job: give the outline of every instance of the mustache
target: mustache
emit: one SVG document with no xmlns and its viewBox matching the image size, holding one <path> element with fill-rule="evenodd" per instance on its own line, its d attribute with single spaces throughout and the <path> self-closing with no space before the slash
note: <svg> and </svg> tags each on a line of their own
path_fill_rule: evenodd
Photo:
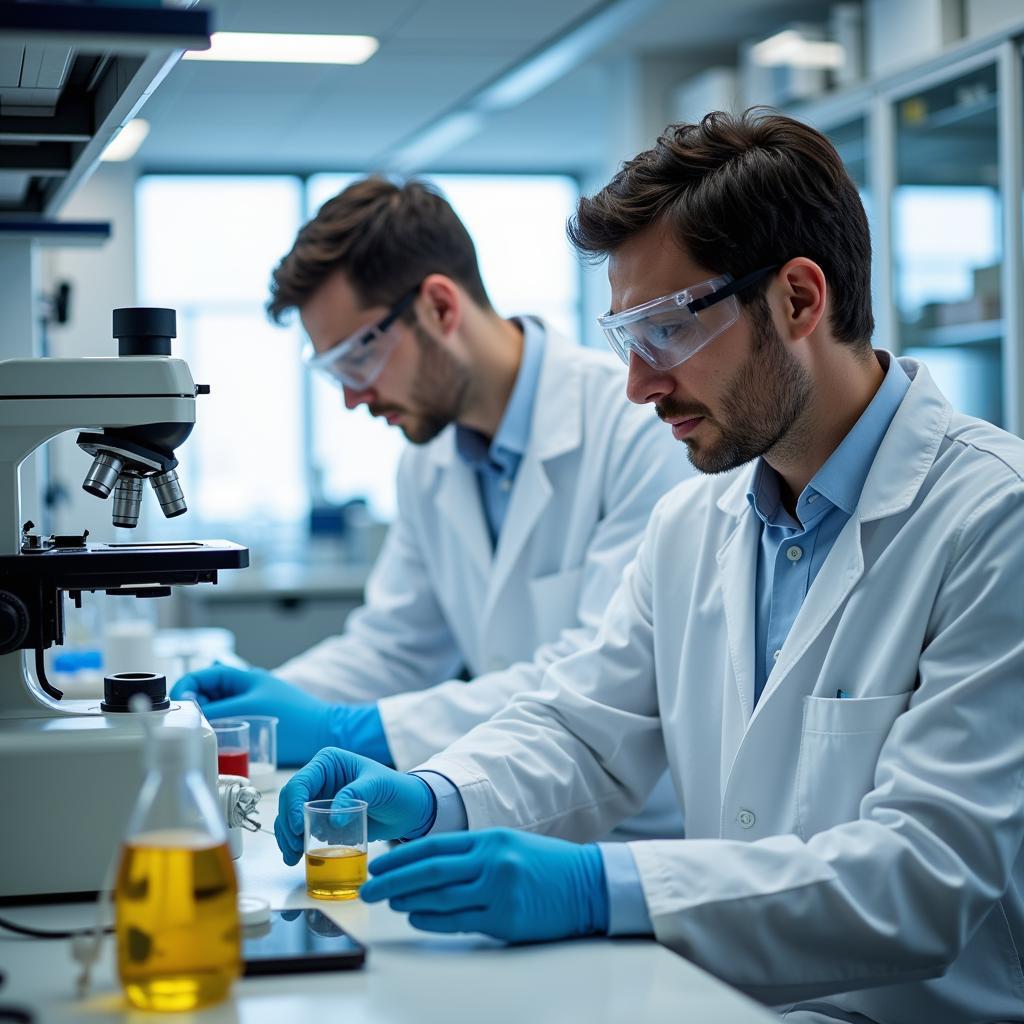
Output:
<svg viewBox="0 0 1024 1024">
<path fill-rule="evenodd" d="M 401 407 L 392 405 L 382 405 L 370 404 L 368 409 L 372 415 L 379 416 L 393 414 L 401 414 L 408 411 Z"/>
<path fill-rule="evenodd" d="M 678 420 L 688 418 L 704 417 L 710 419 L 710 411 L 706 406 L 690 403 L 676 402 L 671 399 L 667 399 L 655 405 L 655 410 L 660 419 L 664 421 L 670 419 Z"/>
</svg>

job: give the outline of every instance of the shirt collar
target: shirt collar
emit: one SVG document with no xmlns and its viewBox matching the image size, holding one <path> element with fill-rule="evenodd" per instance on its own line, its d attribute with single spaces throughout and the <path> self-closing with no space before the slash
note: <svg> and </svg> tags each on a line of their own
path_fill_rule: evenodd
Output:
<svg viewBox="0 0 1024 1024">
<path fill-rule="evenodd" d="M 490 442 L 479 432 L 459 425 L 456 426 L 456 444 L 459 455 L 474 468 L 480 468 L 489 461 L 503 471 L 513 471 L 526 451 L 529 440 L 533 409 L 541 369 L 545 338 L 543 328 L 535 319 L 525 316 L 514 320 L 523 332 L 523 350 L 520 365 L 512 392 L 495 436 Z"/>
<path fill-rule="evenodd" d="M 805 526 L 824 512 L 828 505 L 816 505 L 808 500 L 815 494 L 851 516 L 856 507 L 872 464 L 885 435 L 910 386 L 910 379 L 897 360 L 883 352 L 875 354 L 886 372 L 879 389 L 854 426 L 809 483 L 798 499 L 797 514 Z M 778 476 L 762 459 L 758 459 L 747 495 L 749 502 L 762 520 L 770 525 L 800 526 L 781 505 Z"/>
</svg>

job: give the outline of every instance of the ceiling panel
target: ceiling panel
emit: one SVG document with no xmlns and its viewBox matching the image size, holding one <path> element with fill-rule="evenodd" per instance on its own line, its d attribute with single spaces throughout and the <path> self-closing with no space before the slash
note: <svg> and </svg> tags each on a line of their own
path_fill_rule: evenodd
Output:
<svg viewBox="0 0 1024 1024">
<path fill-rule="evenodd" d="M 278 0 L 200 0 L 201 6 L 215 10 L 215 28 L 227 31 L 366 34 L 382 37 L 388 36 L 421 6 L 423 0 L 373 0 L 369 2 L 354 2 L 350 0 L 291 0 L 285 4 Z"/>
<path fill-rule="evenodd" d="M 488 3 L 477 0 L 423 0 L 395 31 L 395 40 L 440 43 L 471 40 L 481 41 L 502 40 L 536 44 L 555 35 L 577 19 L 606 5 L 604 0 L 518 0 L 514 3 Z"/>
<path fill-rule="evenodd" d="M 142 165 L 150 169 L 357 169 L 374 166 L 374 160 L 438 118 L 600 3 L 589 0 L 525 0 L 501 4 L 476 0 L 375 0 L 371 4 L 322 0 L 200 0 L 217 11 L 219 28 L 256 31 L 365 32 L 381 37 L 380 51 L 360 67 L 180 63 L 156 92 L 144 111 L 153 128 L 141 151 Z M 491 117 L 481 133 L 445 156 L 443 163 L 455 168 L 585 168 L 603 166 L 608 146 L 609 62 L 628 54 L 656 54 L 680 58 L 680 79 L 699 68 L 733 58 L 740 40 L 772 32 L 792 19 L 826 15 L 823 0 L 720 0 L 700 6 L 687 0 L 665 0 L 588 63 L 514 110 Z"/>
</svg>

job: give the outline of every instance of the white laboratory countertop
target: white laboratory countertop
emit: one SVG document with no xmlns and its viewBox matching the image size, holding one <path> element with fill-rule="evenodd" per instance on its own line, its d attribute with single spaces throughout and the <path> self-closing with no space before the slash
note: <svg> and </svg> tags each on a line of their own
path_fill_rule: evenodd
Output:
<svg viewBox="0 0 1024 1024">
<path fill-rule="evenodd" d="M 281 1024 L 294 1021 L 335 1020 L 351 1024 L 560 1024 L 574 1021 L 607 1024 L 696 1021 L 720 1024 L 764 1024 L 779 1018 L 653 941 L 634 939 L 593 939 L 513 947 L 476 935 L 438 936 L 414 930 L 403 916 L 382 905 L 318 902 L 306 896 L 302 866 L 285 867 L 270 832 L 266 836 L 246 834 L 243 856 L 237 863 L 241 891 L 267 898 L 275 909 L 313 907 L 322 910 L 368 947 L 367 960 L 362 970 L 247 979 L 236 982 L 231 1000 L 200 1012 L 176 1015 L 143 1013 L 127 1007 L 117 985 L 112 938 L 104 943 L 104 954 L 94 970 L 92 994 L 81 1001 L 73 995 L 77 966 L 71 959 L 68 942 L 21 938 L 0 930 L 0 967 L 7 979 L 0 989 L 0 1008 L 16 1004 L 33 1012 L 39 1024 L 176 1021 L 209 1024 Z M 0 909 L 2 916 L 42 928 L 86 927 L 95 919 L 93 903 Z M 271 829 L 277 805 L 275 792 L 261 802 L 261 820 Z"/>
</svg>

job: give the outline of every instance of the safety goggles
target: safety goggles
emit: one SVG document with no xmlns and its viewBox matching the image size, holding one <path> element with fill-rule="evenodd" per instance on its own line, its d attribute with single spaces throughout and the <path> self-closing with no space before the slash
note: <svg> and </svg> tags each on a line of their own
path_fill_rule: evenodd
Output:
<svg viewBox="0 0 1024 1024">
<path fill-rule="evenodd" d="M 382 320 L 371 326 L 362 328 L 353 334 L 322 353 L 317 354 L 311 345 L 307 347 L 305 359 L 307 365 L 326 374 L 335 382 L 354 389 L 362 389 L 371 385 L 379 375 L 397 340 L 397 336 L 388 332 L 398 319 L 412 304 L 419 292 L 421 286 L 417 285 L 394 304 Z"/>
<path fill-rule="evenodd" d="M 778 269 L 778 264 L 754 271 L 736 280 L 726 275 L 701 282 L 687 289 L 663 296 L 618 313 L 599 317 L 598 321 L 611 347 L 628 366 L 632 350 L 654 369 L 667 371 L 690 358 L 737 321 L 740 315 L 740 306 L 736 294 Z"/>
</svg>

